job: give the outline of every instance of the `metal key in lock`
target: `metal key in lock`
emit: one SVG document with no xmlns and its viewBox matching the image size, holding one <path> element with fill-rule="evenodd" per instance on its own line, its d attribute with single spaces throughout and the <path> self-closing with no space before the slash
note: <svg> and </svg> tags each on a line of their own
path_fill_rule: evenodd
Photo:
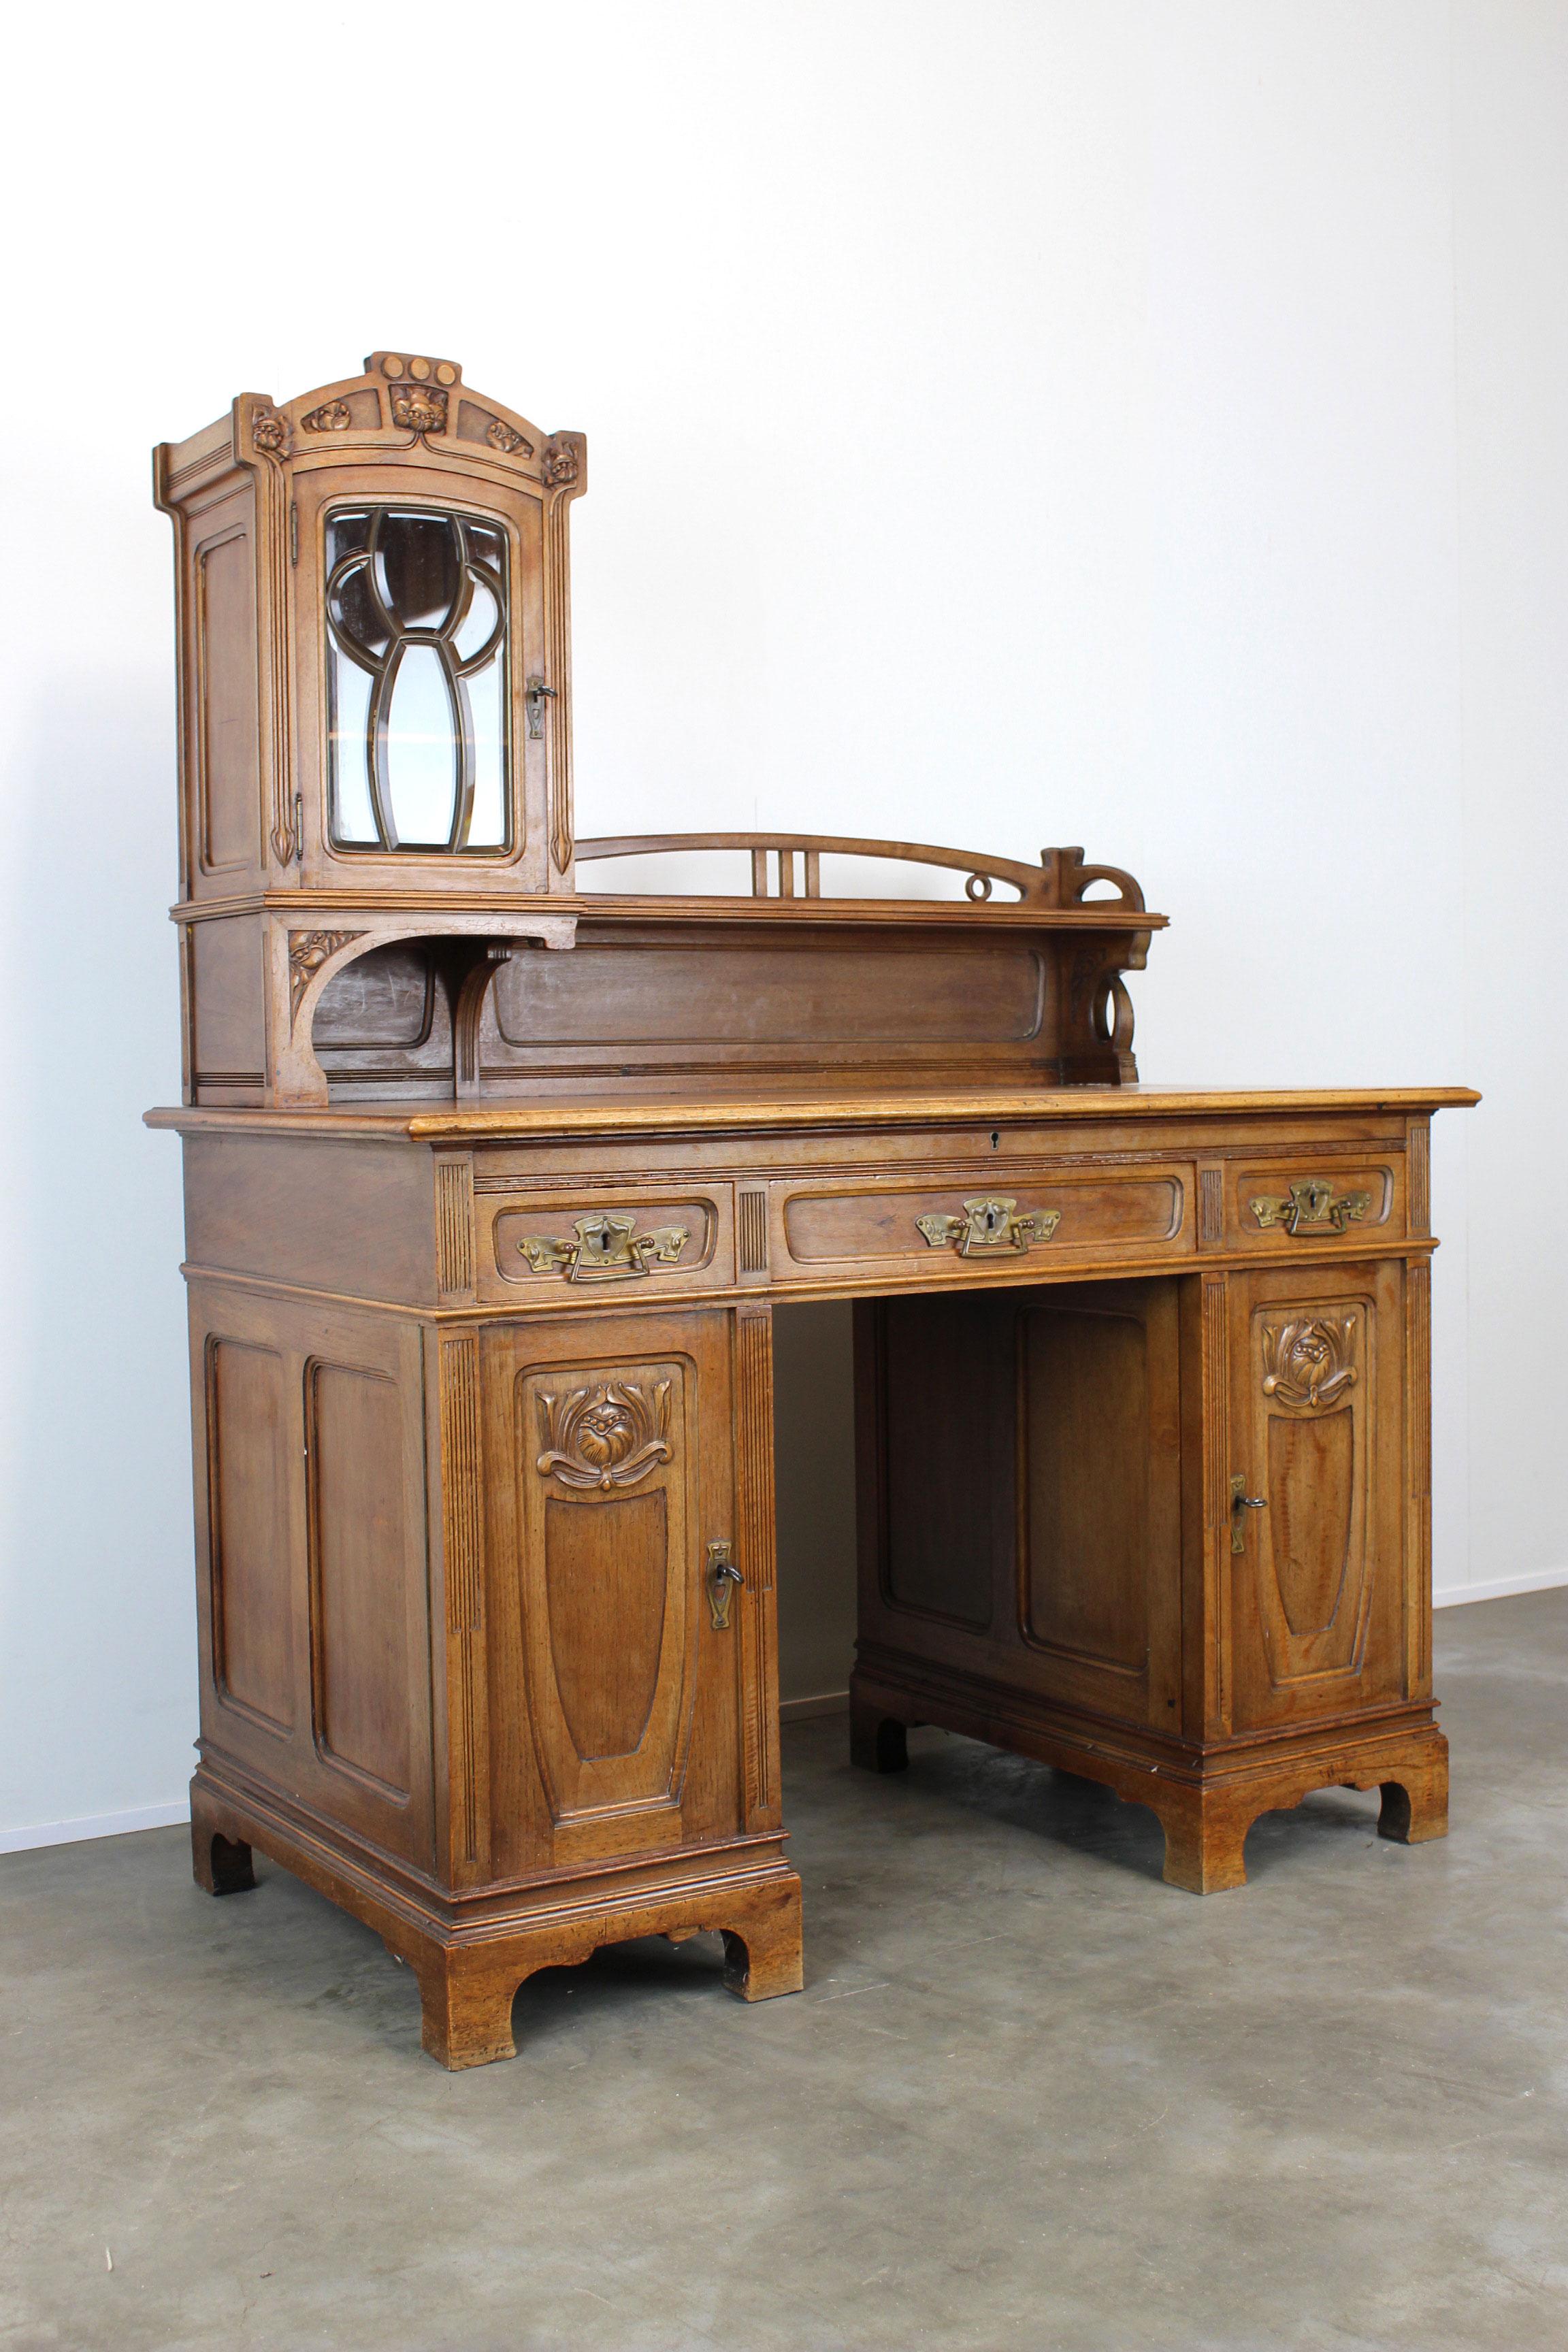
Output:
<svg viewBox="0 0 1568 2352">
<path fill-rule="evenodd" d="M 735 1588 L 744 1586 L 743 1574 L 734 1564 L 732 1555 L 733 1547 L 731 1538 L 709 1541 L 707 1548 L 708 1566 L 707 1583 L 712 1626 L 717 1630 L 729 1630 L 731 1598 Z"/>
</svg>

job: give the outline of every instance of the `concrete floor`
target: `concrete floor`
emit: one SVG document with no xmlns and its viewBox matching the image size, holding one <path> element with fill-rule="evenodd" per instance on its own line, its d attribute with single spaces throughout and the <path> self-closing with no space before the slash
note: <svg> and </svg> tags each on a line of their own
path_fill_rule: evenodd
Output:
<svg viewBox="0 0 1568 2352">
<path fill-rule="evenodd" d="M 1568 1591 L 1468 1608 L 1438 1619 L 1439 1683 L 1456 1761 L 1449 1842 L 1405 1851 L 1373 1837 L 1375 1799 L 1334 1791 L 1254 1830 L 1248 1890 L 1201 1901 L 1163 1886 L 1153 1817 L 1089 1788 L 938 1733 L 918 1735 L 910 1775 L 883 1782 L 848 1770 L 841 1720 L 802 1726 L 786 1736 L 787 1805 L 807 1901 L 807 1991 L 751 2011 L 721 1991 L 716 1943 L 628 1946 L 531 1982 L 518 2000 L 518 2061 L 452 2077 L 419 2055 L 415 1988 L 372 1935 L 269 1866 L 257 1894 L 214 1903 L 191 1886 L 184 1833 L 170 1830 L 0 1861 L 0 2346 L 81 2351 L 262 2346 L 299 2352 L 685 2352 L 933 2346 L 991 2352 L 1255 2352 L 1255 2347 L 1562 2350 L 1568 2342 L 1568 1822 L 1563 1766 Z"/>
</svg>

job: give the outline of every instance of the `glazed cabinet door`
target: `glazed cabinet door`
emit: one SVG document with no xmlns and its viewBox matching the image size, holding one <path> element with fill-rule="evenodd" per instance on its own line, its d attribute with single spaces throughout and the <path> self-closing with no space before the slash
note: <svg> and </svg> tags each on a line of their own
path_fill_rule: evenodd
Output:
<svg viewBox="0 0 1568 2352">
<path fill-rule="evenodd" d="M 1420 1652 L 1408 1637 L 1425 1598 L 1414 1588 L 1415 1549 L 1407 1543 L 1405 1434 L 1407 1388 L 1405 1269 L 1397 1261 L 1352 1266 L 1290 1269 L 1233 1279 L 1229 1328 L 1232 1512 L 1230 1554 L 1234 1729 L 1302 1720 L 1410 1696 L 1408 1661 Z"/>
<path fill-rule="evenodd" d="M 773 1571 L 765 1543 L 743 1540 L 736 1517 L 742 1486 L 756 1465 L 737 1465 L 735 1316 L 715 1311 L 585 1315 L 489 1329 L 482 1339 L 488 1513 L 492 1875 L 506 1876 L 732 1838 L 748 1827 L 751 1738 L 768 1695 L 772 1638 L 758 1645 L 756 1618 L 773 1611 Z"/>
</svg>

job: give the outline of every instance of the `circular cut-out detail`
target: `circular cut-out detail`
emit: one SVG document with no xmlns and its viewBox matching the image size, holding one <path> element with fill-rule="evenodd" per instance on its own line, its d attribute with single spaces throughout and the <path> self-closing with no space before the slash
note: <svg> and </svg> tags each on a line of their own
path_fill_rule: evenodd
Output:
<svg viewBox="0 0 1568 2352">
<path fill-rule="evenodd" d="M 384 372 L 388 378 L 395 378 L 401 375 L 404 370 L 404 362 L 400 356 L 389 354 L 383 359 Z"/>
<path fill-rule="evenodd" d="M 436 371 L 437 380 L 442 385 L 449 386 L 457 381 L 457 370 L 451 363 L 442 362 Z"/>
<path fill-rule="evenodd" d="M 424 380 L 430 375 L 430 362 L 423 358 L 416 357 L 409 362 L 409 372 L 416 379 Z"/>
<path fill-rule="evenodd" d="M 966 879 L 964 886 L 965 893 L 969 899 L 977 903 L 988 900 L 992 895 L 993 886 L 990 877 L 978 873 L 972 873 Z"/>
</svg>

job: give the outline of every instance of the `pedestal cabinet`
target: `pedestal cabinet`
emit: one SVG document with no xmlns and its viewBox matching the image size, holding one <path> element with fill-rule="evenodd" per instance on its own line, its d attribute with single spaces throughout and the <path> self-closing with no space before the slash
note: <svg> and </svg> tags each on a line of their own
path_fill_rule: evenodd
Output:
<svg viewBox="0 0 1568 2352">
<path fill-rule="evenodd" d="M 901 1767 L 907 1724 L 944 1724 L 1099 1780 L 1154 1808 L 1166 1831 L 1166 1878 L 1201 1893 L 1242 1883 L 1245 1832 L 1258 1814 L 1331 1781 L 1384 1789 L 1384 1829 L 1408 1842 L 1442 1834 L 1447 1816 L 1446 1743 L 1433 1724 L 1429 1637 L 1428 1266 L 1393 1259 L 1332 1265 L 883 1302 L 857 1308 L 861 1637 L 853 1698 L 857 1757 L 877 1769 Z"/>
</svg>

